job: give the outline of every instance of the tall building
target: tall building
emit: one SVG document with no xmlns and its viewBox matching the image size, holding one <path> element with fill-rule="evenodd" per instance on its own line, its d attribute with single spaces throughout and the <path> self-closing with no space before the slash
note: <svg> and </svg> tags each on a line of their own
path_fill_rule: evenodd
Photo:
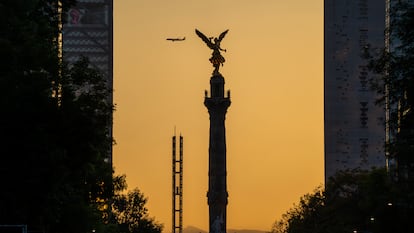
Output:
<svg viewBox="0 0 414 233">
<path fill-rule="evenodd" d="M 100 71 L 103 76 L 107 79 L 107 84 L 111 90 L 113 86 L 113 0 L 77 0 L 76 5 L 69 10 L 66 16 L 66 21 L 63 26 L 62 39 L 63 58 L 65 62 L 72 63 L 78 61 L 81 56 L 87 57 L 93 67 Z M 109 95 L 109 100 L 112 105 L 113 97 Z M 112 162 L 112 152 L 111 150 L 109 162 Z M 112 136 L 112 125 L 110 125 L 110 133 Z"/>
<path fill-rule="evenodd" d="M 386 163 L 384 148 L 385 136 L 385 106 L 380 106 L 375 103 L 378 97 L 376 93 L 370 89 L 369 80 L 373 77 L 367 67 L 368 61 L 365 57 L 368 51 L 372 52 L 374 48 L 384 48 L 385 44 L 386 8 L 386 1 L 374 0 L 324 0 L 324 109 L 325 161 L 325 181 L 339 170 L 356 169 L 368 170 L 374 167 L 384 167 Z"/>
</svg>

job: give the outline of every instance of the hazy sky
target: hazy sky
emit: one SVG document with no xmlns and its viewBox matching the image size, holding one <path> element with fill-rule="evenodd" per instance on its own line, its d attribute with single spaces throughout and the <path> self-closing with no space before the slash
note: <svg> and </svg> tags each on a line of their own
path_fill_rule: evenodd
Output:
<svg viewBox="0 0 414 233">
<path fill-rule="evenodd" d="M 209 89 L 209 81 L 213 68 L 209 61 L 211 51 L 194 32 L 195 27 L 208 36 L 217 36 L 225 30 L 230 29 L 220 45 L 228 51 L 224 55 L 226 61 L 220 71 L 225 78 L 225 88 L 231 90 L 232 104 L 228 110 L 226 121 L 227 137 L 227 175 L 229 198 L 227 228 L 270 230 L 272 224 L 304 194 L 308 193 L 323 182 L 323 0 L 317 0 L 167 0 L 115 0 L 114 5 L 114 91 L 116 107 L 114 118 L 114 136 L 117 144 L 114 148 L 114 166 L 117 174 L 126 174 L 130 190 L 137 187 L 149 198 L 148 204 L 149 214 L 165 226 L 164 233 L 171 233 L 171 149 L 171 138 L 174 134 L 174 128 L 184 136 L 184 227 L 189 225 L 208 230 L 208 208 L 206 194 L 208 187 L 208 150 L 209 116 L 204 104 L 204 90 Z M 166 37 L 185 37 L 183 42 L 167 42 Z"/>
</svg>

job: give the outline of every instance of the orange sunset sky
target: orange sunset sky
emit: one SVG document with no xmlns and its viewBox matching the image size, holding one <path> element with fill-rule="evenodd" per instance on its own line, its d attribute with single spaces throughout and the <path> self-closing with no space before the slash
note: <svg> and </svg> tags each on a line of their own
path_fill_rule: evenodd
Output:
<svg viewBox="0 0 414 233">
<path fill-rule="evenodd" d="M 164 225 L 164 233 L 171 233 L 171 138 L 175 133 L 184 135 L 184 226 L 195 226 L 208 231 L 208 208 L 206 194 L 208 187 L 208 150 L 209 116 L 204 104 L 204 90 L 209 89 L 209 81 L 213 68 L 209 61 L 211 51 L 194 32 L 195 27 L 208 36 L 217 36 L 225 30 L 230 29 L 220 46 L 228 51 L 222 55 L 227 59 L 220 71 L 226 80 L 225 88 L 231 90 L 232 104 L 228 110 L 226 119 L 227 141 L 227 178 L 229 197 L 227 227 L 233 229 L 245 229 L 270 230 L 273 222 L 296 203 L 302 195 L 312 192 L 314 188 L 323 183 L 323 0 L 167 0 L 114 0 L 114 101 L 116 105 L 114 116 L 114 136 L 117 143 L 112 150 L 116 174 L 126 174 L 129 190 L 138 187 L 149 199 L 147 205 L 150 215 Z M 186 40 L 182 42 L 170 42 L 165 38 L 186 36 Z"/>
</svg>

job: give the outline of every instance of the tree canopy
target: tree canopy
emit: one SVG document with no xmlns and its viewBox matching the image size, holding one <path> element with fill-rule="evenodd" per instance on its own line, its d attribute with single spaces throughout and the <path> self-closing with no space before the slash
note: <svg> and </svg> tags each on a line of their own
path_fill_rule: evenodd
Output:
<svg viewBox="0 0 414 233">
<path fill-rule="evenodd" d="M 341 233 L 357 232 L 394 233 L 406 232 L 406 229 L 411 229 L 411 222 L 410 218 L 414 213 L 413 205 L 414 203 L 413 198 L 414 190 L 408 192 L 397 184 L 392 182 L 385 170 L 381 169 L 369 172 L 355 171 L 340 172 L 329 180 L 325 189 L 317 188 L 313 193 L 304 195 L 300 200 L 298 204 L 293 207 L 284 214 L 281 219 L 275 222 L 271 231 L 273 233 L 328 233 L 332 232 Z"/>
<path fill-rule="evenodd" d="M 0 179 L 2 187 L 0 194 L 0 225 L 23 224 L 28 226 L 29 231 L 65 233 L 80 232 L 120 232 L 121 225 L 116 214 L 127 214 L 116 205 L 121 199 L 126 203 L 143 207 L 146 202 L 145 198 L 132 199 L 119 193 L 126 188 L 125 177 L 113 177 L 113 170 L 109 155 L 113 140 L 109 132 L 112 121 L 113 106 L 109 98 L 112 91 L 108 86 L 104 77 L 96 70 L 91 67 L 87 58 L 82 58 L 78 62 L 69 65 L 62 62 L 59 42 L 61 15 L 76 2 L 72 0 L 49 1 L 31 0 L 5 0 L 0 3 L 0 73 L 0 106 L 2 106 L 0 129 L 3 135 L 1 142 L 2 158 L 0 165 Z M 121 232 L 161 232 L 161 226 L 148 217 L 146 209 L 138 209 L 143 214 L 139 220 L 146 221 L 146 229 L 142 223 L 139 231 L 129 229 Z M 133 193 L 140 197 L 144 197 L 136 189 Z M 113 206 L 117 212 L 113 212 Z"/>
<path fill-rule="evenodd" d="M 387 156 L 395 165 L 395 178 L 404 180 L 413 184 L 414 180 L 414 116 L 413 112 L 414 102 L 414 33 L 412 29 L 414 26 L 414 3 L 411 1 L 391 1 L 390 14 L 390 23 L 385 31 L 388 36 L 389 46 L 384 49 L 378 56 L 370 56 L 370 69 L 379 75 L 379 79 L 372 80 L 374 89 L 381 95 L 380 103 L 385 103 L 389 114 L 387 121 L 387 126 L 390 133 L 390 139 L 387 143 L 386 147 L 388 152 Z"/>
<path fill-rule="evenodd" d="M 113 199 L 112 206 L 114 221 L 117 225 L 120 233 L 162 233 L 163 225 L 158 223 L 152 218 L 148 215 L 148 210 L 145 206 L 147 202 L 147 199 L 144 195 L 139 189 L 135 188 L 134 190 L 130 191 L 125 194 L 121 193 L 116 194 Z"/>
</svg>

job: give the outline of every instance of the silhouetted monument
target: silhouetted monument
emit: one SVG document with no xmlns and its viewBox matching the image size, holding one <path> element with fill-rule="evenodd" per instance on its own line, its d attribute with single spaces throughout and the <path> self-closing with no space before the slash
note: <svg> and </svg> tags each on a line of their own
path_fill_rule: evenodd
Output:
<svg viewBox="0 0 414 233">
<path fill-rule="evenodd" d="M 220 51 L 226 51 L 220 47 L 220 43 L 228 31 L 223 32 L 218 38 L 208 38 L 196 29 L 196 32 L 213 51 L 210 61 L 213 65 L 214 69 L 213 74 L 210 80 L 210 98 L 206 90 L 204 104 L 207 108 L 210 116 L 209 156 L 209 187 L 207 195 L 209 208 L 209 233 L 226 233 L 226 209 L 228 201 L 228 197 L 226 175 L 226 146 L 225 123 L 225 117 L 227 110 L 231 103 L 230 98 L 230 94 L 229 90 L 226 98 L 224 95 L 224 86 L 225 82 L 223 77 L 219 72 L 219 67 L 224 63 L 225 59 L 220 53 Z"/>
<path fill-rule="evenodd" d="M 225 62 L 225 58 L 222 56 L 220 51 L 222 51 L 226 52 L 226 50 L 221 48 L 220 45 L 221 41 L 225 36 L 227 34 L 228 30 L 222 32 L 218 38 L 216 36 L 215 38 L 211 37 L 208 38 L 202 33 L 196 29 L 195 30 L 196 34 L 206 43 L 209 48 L 213 50 L 212 56 L 209 60 L 213 65 L 213 67 L 215 67 L 213 74 L 218 73 L 220 65 L 221 65 Z"/>
</svg>

